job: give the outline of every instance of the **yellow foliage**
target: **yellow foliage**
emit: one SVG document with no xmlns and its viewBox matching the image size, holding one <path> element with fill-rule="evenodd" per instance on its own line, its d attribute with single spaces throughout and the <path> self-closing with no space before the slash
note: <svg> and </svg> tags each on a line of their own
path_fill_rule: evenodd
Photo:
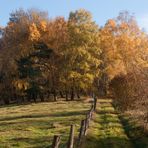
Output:
<svg viewBox="0 0 148 148">
<path fill-rule="evenodd" d="M 30 33 L 29 40 L 34 41 L 35 41 L 39 40 L 40 36 L 40 32 L 39 32 L 37 27 L 35 23 L 32 23 L 29 28 Z"/>
<path fill-rule="evenodd" d="M 75 71 L 71 71 L 69 75 L 69 78 L 75 78 L 75 79 L 80 77 L 80 74 L 79 73 Z"/>
<path fill-rule="evenodd" d="M 89 73 L 86 73 L 84 76 L 88 81 L 93 82 L 94 78 L 94 75 Z"/>
<path fill-rule="evenodd" d="M 108 26 L 113 28 L 116 27 L 116 23 L 113 19 L 109 19 L 111 20 L 108 20 L 107 25 Z"/>
<path fill-rule="evenodd" d="M 23 80 L 17 80 L 13 82 L 13 86 L 14 85 L 16 89 L 21 90 L 27 90 L 29 86 L 29 83 Z"/>
<path fill-rule="evenodd" d="M 42 21 L 41 20 L 40 25 L 42 31 L 46 31 L 47 27 L 47 25 L 46 21 Z"/>
<path fill-rule="evenodd" d="M 128 29 L 128 24 L 124 22 L 123 21 L 120 25 L 120 28 L 123 29 Z"/>
</svg>

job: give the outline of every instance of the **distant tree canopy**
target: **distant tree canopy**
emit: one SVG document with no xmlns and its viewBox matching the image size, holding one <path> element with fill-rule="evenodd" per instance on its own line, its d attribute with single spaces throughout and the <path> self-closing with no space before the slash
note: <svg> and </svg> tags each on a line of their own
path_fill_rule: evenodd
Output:
<svg viewBox="0 0 148 148">
<path fill-rule="evenodd" d="M 89 95 L 93 93 L 100 95 L 106 95 L 109 89 L 113 91 L 115 96 L 119 97 L 122 96 L 121 102 L 127 104 L 125 98 L 133 100 L 142 93 L 147 91 L 146 83 L 147 79 L 148 42 L 148 38 L 146 33 L 140 30 L 134 17 L 127 12 L 121 12 L 117 18 L 108 20 L 104 27 L 99 28 L 97 24 L 93 21 L 91 13 L 83 9 L 77 10 L 74 12 L 70 12 L 69 17 L 67 20 L 63 17 L 57 17 L 49 20 L 48 13 L 33 9 L 26 11 L 20 9 L 10 14 L 10 19 L 6 27 L 0 29 L 1 34 L 0 43 L 0 97 L 3 102 L 7 104 L 14 101 L 21 102 L 26 100 L 30 101 L 32 100 L 36 101 L 39 99 L 43 101 L 52 95 L 54 100 L 56 101 L 58 96 L 65 97 L 66 100 L 74 100 L 75 97 L 80 97 L 80 95 Z"/>
</svg>

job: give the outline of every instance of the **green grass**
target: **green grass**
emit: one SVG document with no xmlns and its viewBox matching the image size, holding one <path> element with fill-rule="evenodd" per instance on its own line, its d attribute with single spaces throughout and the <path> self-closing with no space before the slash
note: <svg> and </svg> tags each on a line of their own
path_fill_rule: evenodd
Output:
<svg viewBox="0 0 148 148">
<path fill-rule="evenodd" d="M 97 108 L 97 110 L 95 114 L 94 115 L 93 120 L 91 123 L 89 131 L 87 136 L 83 145 L 84 148 L 124 148 L 133 148 L 133 144 L 132 143 L 126 134 L 123 126 L 120 121 L 118 113 L 117 113 L 112 105 L 112 100 L 106 99 L 98 99 Z"/>
<path fill-rule="evenodd" d="M 14 105 L 2 107 L 0 109 L 0 148 L 27 148 L 25 147 L 34 148 L 38 148 L 51 147 L 52 139 L 55 134 L 62 135 L 62 143 L 60 147 L 67 147 L 65 146 L 67 139 L 68 141 L 68 136 L 71 124 L 75 124 L 76 128 L 76 137 L 78 134 L 78 130 L 80 127 L 80 121 L 85 117 L 86 113 L 90 107 L 90 103 L 85 101 L 67 101 L 69 102 L 63 101 L 57 101 L 59 102 L 34 103 L 32 104 L 16 106 Z"/>
<path fill-rule="evenodd" d="M 27 148 L 25 147 L 34 148 L 50 148 L 54 135 L 61 135 L 62 139 L 61 140 L 60 148 L 66 148 L 67 143 L 71 124 L 75 124 L 75 136 L 78 137 L 78 134 L 81 120 L 85 118 L 87 113 L 90 108 L 91 104 L 85 99 L 79 101 L 60 101 L 56 102 L 34 103 L 26 105 L 16 105 L 4 106 L 0 107 L 0 148 Z M 134 148 L 148 148 L 148 137 L 142 134 L 141 129 L 135 125 L 129 117 L 118 113 L 113 106 L 111 99 L 98 99 L 96 114 L 95 112 L 88 131 L 88 134 L 84 140 L 84 142 L 82 145 L 83 148 Z"/>
</svg>

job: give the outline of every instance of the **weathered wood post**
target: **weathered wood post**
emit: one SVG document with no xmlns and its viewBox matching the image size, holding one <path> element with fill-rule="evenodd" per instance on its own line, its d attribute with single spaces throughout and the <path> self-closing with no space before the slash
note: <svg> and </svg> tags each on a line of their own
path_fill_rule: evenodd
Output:
<svg viewBox="0 0 148 148">
<path fill-rule="evenodd" d="M 94 97 L 94 111 L 96 111 L 97 99 L 98 98 Z"/>
<path fill-rule="evenodd" d="M 85 127 L 85 120 L 82 120 L 81 123 L 81 125 L 78 139 L 78 145 L 80 145 L 82 141 L 83 135 L 84 137 Z"/>
<path fill-rule="evenodd" d="M 52 147 L 53 148 L 59 148 L 60 140 L 61 139 L 60 136 L 56 135 L 55 135 L 53 140 Z"/>
<path fill-rule="evenodd" d="M 84 134 L 86 137 L 88 128 L 89 122 L 88 124 L 89 120 L 87 117 L 85 120 L 85 127 Z"/>
<path fill-rule="evenodd" d="M 87 131 L 89 127 L 90 121 L 92 119 L 92 115 L 94 110 L 93 104 L 90 110 L 86 116 L 85 123 L 85 131 L 84 135 L 87 135 Z"/>
<path fill-rule="evenodd" d="M 92 119 L 92 115 L 94 111 L 94 104 L 92 104 L 89 114 L 91 120 Z"/>
<path fill-rule="evenodd" d="M 69 138 L 68 145 L 68 147 L 66 148 L 73 148 L 74 146 L 74 125 L 71 125 Z"/>
<path fill-rule="evenodd" d="M 90 121 L 90 110 L 86 116 L 87 121 L 88 119 L 87 124 L 87 129 L 89 127 Z"/>
</svg>

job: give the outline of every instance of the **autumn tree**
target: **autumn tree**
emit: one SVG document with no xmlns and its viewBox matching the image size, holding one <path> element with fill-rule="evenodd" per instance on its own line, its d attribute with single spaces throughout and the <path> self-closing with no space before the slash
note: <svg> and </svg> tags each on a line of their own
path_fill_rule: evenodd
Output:
<svg viewBox="0 0 148 148">
<path fill-rule="evenodd" d="M 63 17 L 57 17 L 53 19 L 48 19 L 48 13 L 33 9 L 25 11 L 22 8 L 10 14 L 10 20 L 7 25 L 7 26 L 1 29 L 0 46 L 0 86 L 1 96 L 7 104 L 12 101 L 16 101 L 20 102 L 26 100 L 30 101 L 32 100 L 36 101 L 39 99 L 43 101 L 52 95 L 54 101 L 56 101 L 58 96 L 67 98 L 65 100 L 74 100 L 75 97 L 79 98 L 81 94 L 84 95 L 90 95 L 93 91 L 94 93 L 102 96 L 106 95 L 110 87 L 115 96 L 119 98 L 118 103 L 127 107 L 134 105 L 138 102 L 138 97 L 145 93 L 146 95 L 147 69 L 147 59 L 148 39 L 147 34 L 139 29 L 134 17 L 125 12 L 120 14 L 117 18 L 108 20 L 104 27 L 99 28 L 97 24 L 93 21 L 91 13 L 83 9 L 70 12 L 69 17 L 67 20 Z M 145 94 L 142 98 L 146 98 Z"/>
<path fill-rule="evenodd" d="M 68 22 L 69 42 L 69 49 L 71 49 L 71 54 L 68 55 L 70 58 L 68 65 L 70 65 L 70 70 L 68 78 L 71 85 L 71 100 L 73 100 L 74 96 L 74 92 L 77 92 L 82 89 L 83 91 L 91 90 L 93 86 L 94 79 L 98 76 L 99 72 L 98 67 L 100 63 L 99 54 L 100 56 L 99 39 L 99 29 L 98 27 L 92 19 L 90 12 L 89 12 L 82 9 L 70 13 Z"/>
<path fill-rule="evenodd" d="M 24 81 L 18 81 L 19 80 L 17 68 L 16 60 L 18 60 L 22 57 L 28 56 L 31 53 L 35 50 L 34 46 L 34 40 L 32 40 L 33 36 L 31 35 L 33 35 L 32 31 L 37 32 L 38 30 L 30 30 L 33 29 L 33 24 L 39 24 L 40 21 L 45 20 L 45 17 L 39 15 L 42 13 L 36 12 L 36 14 L 31 10 L 27 12 L 23 11 L 25 10 L 20 9 L 10 14 L 10 21 L 9 21 L 7 26 L 3 29 L 3 34 L 2 38 L 4 47 L 3 45 L 4 50 L 1 52 L 2 60 L 3 61 L 1 71 L 8 82 L 7 84 L 5 80 L 5 85 L 11 86 L 13 88 L 13 92 L 15 91 L 13 85 L 15 81 L 22 83 L 27 83 Z M 18 86 L 24 84 L 19 84 L 18 82 Z M 38 37 L 40 36 L 37 36 L 38 40 L 39 39 Z M 15 84 L 15 88 L 17 89 L 16 86 Z M 36 37 L 36 33 L 35 34 Z"/>
<path fill-rule="evenodd" d="M 143 93 L 146 94 L 146 90 L 147 88 L 145 84 L 146 84 L 147 62 L 147 51 L 148 47 L 147 40 L 148 39 L 146 33 L 140 30 L 138 26 L 134 17 L 128 14 L 130 13 L 126 12 L 123 12 L 115 19 L 109 20 L 106 24 L 101 30 L 101 49 L 103 49 L 102 56 L 101 58 L 103 58 L 104 70 L 103 70 L 108 77 L 110 82 L 110 80 L 111 80 L 113 88 L 114 88 L 115 95 L 117 95 L 118 102 L 124 109 L 124 107 L 128 108 L 132 106 L 135 106 L 136 102 L 139 101 Z"/>
</svg>

